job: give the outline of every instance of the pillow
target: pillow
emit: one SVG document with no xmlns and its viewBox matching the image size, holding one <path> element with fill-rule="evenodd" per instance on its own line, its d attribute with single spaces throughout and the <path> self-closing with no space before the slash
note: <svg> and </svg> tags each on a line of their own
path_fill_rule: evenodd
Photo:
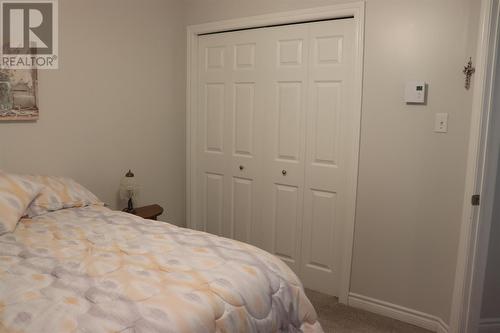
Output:
<svg viewBox="0 0 500 333">
<path fill-rule="evenodd" d="M 40 193 L 43 187 L 41 184 L 31 181 L 22 176 L 4 173 L 5 172 L 0 171 L 0 235 L 14 230 L 20 218 L 26 214 L 26 210 L 35 197 Z"/>
<path fill-rule="evenodd" d="M 33 217 L 50 212 L 66 208 L 79 207 L 84 207 L 90 205 L 105 205 L 96 196 L 84 187 L 75 181 L 69 178 L 50 176 L 26 176 L 27 178 L 44 186 L 44 187 L 40 194 L 30 205 L 27 212 L 29 217 Z"/>
</svg>

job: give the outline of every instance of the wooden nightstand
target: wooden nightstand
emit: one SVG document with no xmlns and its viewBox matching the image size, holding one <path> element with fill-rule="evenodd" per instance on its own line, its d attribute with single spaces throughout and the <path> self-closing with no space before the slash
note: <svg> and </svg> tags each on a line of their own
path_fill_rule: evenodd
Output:
<svg viewBox="0 0 500 333">
<path fill-rule="evenodd" d="M 160 206 L 156 204 L 152 204 L 154 205 L 151 205 L 135 208 L 135 212 L 133 214 L 143 218 L 146 219 L 157 220 L 157 217 L 163 213 L 164 209 Z"/>
</svg>

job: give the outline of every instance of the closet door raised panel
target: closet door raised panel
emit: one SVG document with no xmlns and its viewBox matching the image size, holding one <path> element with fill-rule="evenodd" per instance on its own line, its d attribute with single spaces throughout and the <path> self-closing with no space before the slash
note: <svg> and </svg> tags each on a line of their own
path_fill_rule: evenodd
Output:
<svg viewBox="0 0 500 333">
<path fill-rule="evenodd" d="M 354 20 L 337 20 L 325 22 L 309 24 L 310 55 L 309 66 L 307 127 L 307 150 L 305 168 L 304 212 L 302 240 L 302 259 L 301 276 L 305 285 L 328 294 L 338 295 L 340 260 L 344 246 L 342 242 L 343 227 L 346 221 L 347 195 L 350 191 L 346 180 L 356 176 L 351 174 L 355 168 L 353 164 L 355 118 L 353 106 L 354 50 Z"/>
<path fill-rule="evenodd" d="M 253 223 L 261 215 L 258 206 L 258 178 L 261 166 L 261 139 L 256 131 L 258 122 L 262 91 L 259 81 L 262 58 L 259 54 L 258 34 L 243 31 L 231 33 L 208 35 L 199 38 L 199 69 L 198 158 L 198 176 L 203 180 L 199 185 L 197 207 L 199 223 L 197 228 L 219 235 L 249 242 Z"/>
<path fill-rule="evenodd" d="M 302 222 L 303 206 L 304 172 L 307 95 L 308 54 L 307 24 L 296 25 L 267 29 L 266 49 L 269 50 L 265 83 L 267 87 L 265 115 L 265 136 L 264 167 L 263 218 L 261 222 L 262 247 L 279 257 L 298 273 L 300 269 L 300 230 Z"/>
<path fill-rule="evenodd" d="M 262 33 L 257 31 L 240 31 L 226 34 L 232 37 L 234 60 L 231 73 L 232 89 L 233 96 L 230 129 L 231 164 L 230 171 L 232 186 L 229 199 L 231 230 L 231 237 L 240 241 L 252 243 L 251 234 L 256 220 L 261 218 L 259 193 L 262 169 L 262 139 L 260 133 L 260 124 L 262 120 L 262 98 L 264 90 L 262 84 L 264 53 L 262 46 Z"/>
<path fill-rule="evenodd" d="M 198 176 L 196 210 L 196 228 L 219 235 L 223 233 L 226 204 L 225 191 L 228 182 L 226 178 L 227 169 L 226 162 L 228 155 L 228 149 L 226 141 L 226 133 L 225 129 L 227 120 L 228 94 L 228 77 L 229 47 L 224 40 L 208 37 L 199 39 L 198 67 L 199 71 L 198 125 L 197 132 L 198 142 L 197 146 L 198 152 Z"/>
</svg>

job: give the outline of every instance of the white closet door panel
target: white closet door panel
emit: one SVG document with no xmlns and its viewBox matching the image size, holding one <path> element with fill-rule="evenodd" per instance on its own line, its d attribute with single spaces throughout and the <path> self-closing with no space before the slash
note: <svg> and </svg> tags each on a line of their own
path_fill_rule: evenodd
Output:
<svg viewBox="0 0 500 333">
<path fill-rule="evenodd" d="M 284 160 L 298 161 L 301 144 L 301 127 L 302 105 L 301 101 L 302 97 L 302 82 L 278 82 L 276 94 L 277 108 L 277 127 L 276 131 L 277 137 L 276 158 Z"/>
<path fill-rule="evenodd" d="M 342 241 L 342 228 L 346 218 L 346 196 L 349 191 L 346 180 L 351 179 L 354 168 L 352 164 L 355 138 L 353 134 L 354 125 L 353 90 L 354 69 L 353 65 L 354 53 L 354 20 L 336 20 L 309 24 L 310 55 L 309 64 L 307 129 L 307 151 L 305 163 L 305 182 L 301 276 L 305 285 L 328 294 L 337 295 L 341 254 L 344 247 Z"/>
<path fill-rule="evenodd" d="M 314 86 L 313 85 L 316 108 L 312 110 L 315 114 L 313 119 L 315 130 L 313 134 L 312 140 L 314 140 L 313 147 L 313 163 L 320 165 L 335 166 L 338 158 L 338 152 L 339 130 L 338 126 L 339 122 L 339 110 L 341 99 L 341 82 L 335 81 L 316 82 Z"/>
<path fill-rule="evenodd" d="M 309 237 L 312 241 L 304 241 L 302 252 L 305 254 L 307 260 L 304 261 L 304 267 L 311 270 L 323 272 L 327 274 L 335 274 L 336 264 L 338 257 L 337 247 L 335 243 L 335 235 L 337 224 L 336 214 L 338 209 L 336 201 L 337 193 L 308 189 L 305 195 L 305 208 L 306 213 L 303 219 L 307 221 L 306 231 Z M 338 282 L 330 277 L 326 278 L 320 274 L 308 274 L 308 281 L 311 285 L 323 281 L 320 285 L 325 284 L 327 281 L 332 287 Z"/>
<path fill-rule="evenodd" d="M 205 195 L 206 199 L 204 207 L 205 215 L 205 219 L 204 223 L 207 232 L 215 234 L 221 234 L 222 230 L 223 214 L 224 185 L 223 187 L 224 180 L 221 174 L 205 173 Z"/>
<path fill-rule="evenodd" d="M 233 154 L 238 155 L 249 156 L 249 157 L 253 156 L 254 116 L 255 118 L 255 82 L 249 83 L 235 83 L 234 90 L 235 97 L 234 110 L 234 133 L 233 148 L 234 146 Z"/>
<path fill-rule="evenodd" d="M 259 113 L 262 109 L 260 106 L 263 89 L 259 81 L 261 76 L 263 58 L 259 51 L 259 35 L 243 31 L 231 33 L 208 35 L 199 38 L 199 98 L 198 133 L 199 154 L 198 173 L 201 180 L 207 175 L 211 175 L 205 183 L 205 190 L 198 191 L 197 209 L 200 213 L 197 219 L 203 222 L 197 227 L 212 233 L 249 242 L 253 220 L 260 216 L 257 204 L 259 200 L 258 191 L 262 154 L 261 141 L 256 123 L 261 122 Z M 213 175 L 217 175 L 217 184 Z M 217 208 L 208 208 L 215 204 Z"/>
<path fill-rule="evenodd" d="M 252 223 L 252 217 L 253 213 L 252 208 L 254 207 L 253 202 L 254 198 L 253 197 L 254 192 L 252 188 L 253 184 L 252 180 L 234 177 L 232 185 L 232 218 L 233 238 L 243 242 L 250 242 L 250 231 Z"/>
<path fill-rule="evenodd" d="M 287 38 L 283 38 L 278 41 L 278 48 L 277 50 L 278 54 L 277 58 L 279 67 L 293 67 L 302 66 L 303 62 L 303 47 L 304 39 L 302 38 L 293 39 Z"/>
<path fill-rule="evenodd" d="M 225 40 L 209 37 L 199 40 L 199 76 L 198 133 L 198 178 L 202 183 L 198 193 L 198 214 L 197 218 L 200 223 L 197 228 L 218 235 L 223 235 L 227 233 L 227 188 L 231 185 L 227 178 L 227 156 L 229 155 L 227 139 L 227 126 L 230 103 L 230 86 L 226 80 L 229 76 L 228 65 L 231 59 L 230 47 Z"/>
<path fill-rule="evenodd" d="M 232 237 L 241 241 L 255 244 L 252 238 L 252 231 L 255 227 L 256 222 L 261 216 L 260 203 L 261 198 L 259 195 L 262 179 L 262 155 L 263 145 L 260 124 L 262 124 L 264 87 L 262 83 L 264 75 L 265 51 L 262 46 L 263 32 L 255 31 L 241 31 L 227 34 L 232 38 L 232 52 L 234 56 L 234 60 L 231 66 L 231 80 L 233 87 L 233 100 L 231 118 L 231 157 L 230 172 L 233 179 L 233 190 L 230 205 L 231 209 Z"/>
<path fill-rule="evenodd" d="M 343 114 L 342 113 L 343 108 L 342 103 L 343 95 L 343 81 L 331 80 L 329 81 L 318 81 L 310 82 L 309 93 L 310 99 L 309 103 L 310 107 L 308 115 L 308 132 L 306 174 L 307 181 L 310 187 L 327 189 L 332 190 L 342 186 L 343 179 L 343 175 L 339 167 L 339 162 L 343 157 L 342 134 L 345 129 L 342 129 Z"/>
<path fill-rule="evenodd" d="M 336 193 L 314 190 L 310 190 L 307 195 L 309 195 L 308 201 L 312 207 L 312 214 L 309 218 L 311 222 L 311 238 L 316 240 L 310 244 L 310 261 L 308 264 L 316 267 L 317 268 L 329 271 L 333 269 L 332 261 L 332 253 L 334 253 L 334 244 L 332 241 L 336 223 L 335 213 L 337 209 L 336 204 Z"/>
<path fill-rule="evenodd" d="M 275 255 L 279 257 L 288 264 L 295 267 L 297 258 L 296 253 L 297 232 L 296 228 L 290 226 L 296 226 L 300 218 L 298 211 L 299 199 L 300 197 L 298 188 L 293 186 L 277 185 L 275 187 L 275 205 L 274 228 L 275 228 L 274 249 Z"/>
<path fill-rule="evenodd" d="M 295 25 L 266 29 L 266 47 L 267 53 L 266 71 L 265 120 L 262 125 L 265 139 L 262 211 L 263 217 L 260 225 L 261 235 L 261 246 L 267 250 L 283 259 L 297 274 L 300 269 L 300 230 L 302 222 L 306 123 L 308 58 L 307 25 Z"/>
<path fill-rule="evenodd" d="M 244 43 L 239 42 L 234 48 L 235 56 L 235 61 L 234 65 L 235 69 L 240 70 L 255 70 L 255 51 L 256 43 L 252 42 Z"/>
<path fill-rule="evenodd" d="M 227 87 L 224 79 L 227 60 L 227 48 L 225 44 L 207 40 L 199 42 L 200 50 L 198 57 L 199 72 L 198 99 L 197 143 L 198 157 L 196 204 L 196 227 L 201 230 L 205 230 L 217 234 L 221 234 L 224 216 L 224 204 L 225 144 L 225 137 L 224 128 L 226 119 L 226 103 Z"/>
<path fill-rule="evenodd" d="M 205 142 L 205 150 L 208 152 L 215 152 L 222 153 L 223 151 L 224 130 L 225 92 L 225 85 L 222 83 L 209 83 L 205 85 L 205 94 L 206 98 L 205 105 L 206 114 L 205 115 L 205 131 L 206 135 Z"/>
<path fill-rule="evenodd" d="M 224 69 L 225 65 L 225 48 L 227 48 L 223 45 L 210 45 L 205 48 L 204 56 L 205 68 L 206 71 L 213 70 L 219 70 Z"/>
</svg>

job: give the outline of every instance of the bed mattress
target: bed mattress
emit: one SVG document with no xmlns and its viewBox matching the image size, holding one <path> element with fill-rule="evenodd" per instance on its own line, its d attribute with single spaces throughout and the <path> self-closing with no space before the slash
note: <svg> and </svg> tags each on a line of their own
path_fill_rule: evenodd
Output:
<svg viewBox="0 0 500 333">
<path fill-rule="evenodd" d="M 177 227 L 167 223 L 147 220 L 125 213 L 113 211 L 101 206 L 91 206 L 82 208 L 64 209 L 30 219 L 22 219 L 14 232 L 0 236 L 0 332 L 252 332 L 323 332 L 313 307 L 305 294 L 298 278 L 283 262 L 266 252 L 246 244 L 197 231 Z"/>
</svg>

